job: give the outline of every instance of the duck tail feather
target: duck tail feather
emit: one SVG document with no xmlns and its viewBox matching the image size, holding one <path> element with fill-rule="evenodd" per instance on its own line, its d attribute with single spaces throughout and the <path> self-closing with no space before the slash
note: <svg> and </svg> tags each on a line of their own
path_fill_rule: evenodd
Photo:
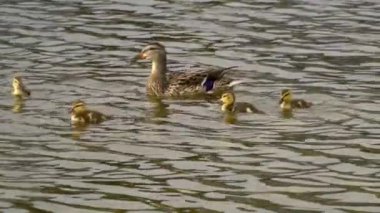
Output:
<svg viewBox="0 0 380 213">
<path fill-rule="evenodd" d="M 232 87 L 239 84 L 243 83 L 247 83 L 249 81 L 242 79 L 238 80 L 234 80 L 232 81 L 227 85 L 230 87 Z"/>
<path fill-rule="evenodd" d="M 226 73 L 234 68 L 237 68 L 239 66 L 233 66 L 225 68 L 224 68 L 220 70 L 220 75 L 219 76 L 221 77 Z"/>
</svg>

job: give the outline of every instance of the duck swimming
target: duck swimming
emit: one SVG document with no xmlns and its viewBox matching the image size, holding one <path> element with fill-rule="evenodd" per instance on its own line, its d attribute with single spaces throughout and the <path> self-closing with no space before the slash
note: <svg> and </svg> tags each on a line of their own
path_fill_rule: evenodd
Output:
<svg viewBox="0 0 380 213">
<path fill-rule="evenodd" d="M 107 118 L 108 117 L 99 112 L 87 109 L 87 106 L 85 102 L 80 100 L 77 100 L 72 103 L 72 106 L 70 110 L 71 114 L 71 122 L 74 124 L 79 124 L 83 125 L 90 124 L 97 124 L 102 122 L 106 120 Z"/>
<path fill-rule="evenodd" d="M 164 97 L 191 97 L 209 94 L 215 95 L 217 97 L 223 92 L 232 90 L 232 86 L 233 86 L 243 81 L 235 81 L 229 78 L 225 77 L 226 72 L 230 71 L 234 67 L 222 68 L 215 68 L 199 70 L 190 70 L 183 72 L 169 72 L 167 66 L 167 54 L 164 46 L 159 43 L 151 43 L 141 50 L 141 51 L 133 60 L 143 59 L 150 60 L 152 64 L 151 72 L 146 87 L 147 93 L 149 96 Z"/>
<path fill-rule="evenodd" d="M 12 89 L 13 87 L 12 94 L 16 97 L 23 98 L 25 97 L 29 97 L 31 94 L 30 89 L 29 91 L 23 83 L 21 76 L 16 76 L 13 78 L 12 85 Z"/>
<path fill-rule="evenodd" d="M 221 111 L 225 112 L 247 113 L 251 113 L 266 114 L 256 108 L 251 104 L 246 102 L 235 102 L 236 99 L 234 93 L 230 92 L 226 92 L 228 93 L 224 93 L 221 97 L 220 100 L 222 103 Z"/>
<path fill-rule="evenodd" d="M 289 89 L 283 89 L 281 93 L 281 98 L 279 102 L 280 106 L 280 108 L 284 111 L 289 111 L 295 108 L 303 109 L 305 108 L 309 108 L 312 106 L 312 102 L 308 102 L 302 99 L 293 99 L 291 90 Z"/>
</svg>

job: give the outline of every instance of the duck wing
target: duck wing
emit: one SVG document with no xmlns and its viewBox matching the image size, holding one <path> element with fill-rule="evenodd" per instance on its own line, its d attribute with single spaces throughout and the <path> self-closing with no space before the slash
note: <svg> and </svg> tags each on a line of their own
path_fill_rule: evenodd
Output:
<svg viewBox="0 0 380 213">
<path fill-rule="evenodd" d="M 308 102 L 302 99 L 293 99 L 291 105 L 292 103 L 292 107 L 295 108 L 309 108 L 313 105 L 312 104 L 311 102 Z"/>
<path fill-rule="evenodd" d="M 192 71 L 182 72 L 171 72 L 168 74 L 169 84 L 175 84 L 185 86 L 200 86 L 207 87 L 207 88 L 211 87 L 210 89 L 206 89 L 206 91 L 211 90 L 215 82 L 224 79 L 225 83 L 226 84 L 230 83 L 232 80 L 228 78 L 223 78 L 225 74 L 233 68 L 235 68 L 235 66 L 231 67 L 225 68 L 212 68 Z"/>
<path fill-rule="evenodd" d="M 236 112 L 246 112 L 250 113 L 265 114 L 264 112 L 258 109 L 253 105 L 249 103 L 245 102 L 236 102 L 233 111 Z"/>
<path fill-rule="evenodd" d="M 108 117 L 97 111 L 91 110 L 87 110 L 80 113 L 76 114 L 77 117 L 84 121 L 84 123 L 89 124 L 98 124 L 108 119 Z"/>
</svg>

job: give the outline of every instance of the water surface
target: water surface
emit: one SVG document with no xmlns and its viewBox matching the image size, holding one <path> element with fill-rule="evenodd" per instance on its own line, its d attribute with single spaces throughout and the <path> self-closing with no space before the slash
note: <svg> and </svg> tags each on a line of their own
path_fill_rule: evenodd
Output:
<svg viewBox="0 0 380 213">
<path fill-rule="evenodd" d="M 210 1 L 206 0 L 188 1 L 117 1 L 18 0 L 1 2 L 0 11 L 0 90 L 0 209 L 6 212 L 50 211 L 59 212 L 114 212 L 120 210 L 150 212 L 379 212 L 380 198 L 380 111 L 379 14 L 380 4 L 377 0 L 357 1 L 333 0 L 303 1 L 299 0 L 249 1 Z M 239 66 L 229 76 L 250 80 L 235 89 L 239 100 L 253 103 L 268 115 L 243 115 L 233 118 L 222 115 L 217 104 L 201 101 L 174 101 L 152 102 L 145 97 L 145 84 L 149 71 L 149 63 L 129 64 L 129 60 L 149 41 L 159 41 L 166 45 L 171 69 L 195 66 Z M 83 99 L 96 109 L 115 117 L 100 125 L 77 129 L 71 127 L 67 110 L 74 99 Z M 295 96 L 315 102 L 312 109 L 294 111 L 292 118 L 284 118 L 278 109 L 279 92 L 285 88 L 292 88 Z M 15 72 L 20 72 L 32 93 L 32 98 L 20 103 L 11 98 L 10 81 Z"/>
</svg>

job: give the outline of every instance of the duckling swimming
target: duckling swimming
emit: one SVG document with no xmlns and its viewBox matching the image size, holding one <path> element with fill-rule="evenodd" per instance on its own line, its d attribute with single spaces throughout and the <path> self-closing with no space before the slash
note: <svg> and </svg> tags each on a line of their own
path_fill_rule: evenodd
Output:
<svg viewBox="0 0 380 213">
<path fill-rule="evenodd" d="M 12 85 L 13 89 L 12 94 L 17 97 L 24 98 L 22 97 L 27 97 L 31 95 L 31 93 L 26 87 L 23 83 L 21 76 L 16 76 L 13 78 Z"/>
<path fill-rule="evenodd" d="M 293 99 L 292 97 L 292 93 L 290 89 L 283 89 L 281 93 L 282 96 L 279 102 L 280 106 L 282 110 L 287 111 L 291 110 L 295 108 L 301 108 L 299 109 L 305 108 L 309 108 L 313 105 L 312 104 L 311 102 L 308 102 L 302 99 Z"/>
<path fill-rule="evenodd" d="M 86 103 L 85 102 L 80 100 L 77 100 L 72 103 L 72 107 L 70 111 L 71 113 L 71 122 L 74 124 L 80 124 L 84 125 L 89 124 L 97 124 L 102 122 L 106 120 L 107 118 L 108 117 L 99 112 L 87 109 Z"/>
<path fill-rule="evenodd" d="M 251 113 L 266 114 L 256 108 L 251 104 L 246 102 L 235 102 L 235 97 L 234 93 L 230 92 L 226 92 L 228 93 L 224 93 L 220 99 L 220 100 L 222 103 L 222 105 L 221 110 L 224 112 L 232 112 L 247 113 Z"/>
</svg>

